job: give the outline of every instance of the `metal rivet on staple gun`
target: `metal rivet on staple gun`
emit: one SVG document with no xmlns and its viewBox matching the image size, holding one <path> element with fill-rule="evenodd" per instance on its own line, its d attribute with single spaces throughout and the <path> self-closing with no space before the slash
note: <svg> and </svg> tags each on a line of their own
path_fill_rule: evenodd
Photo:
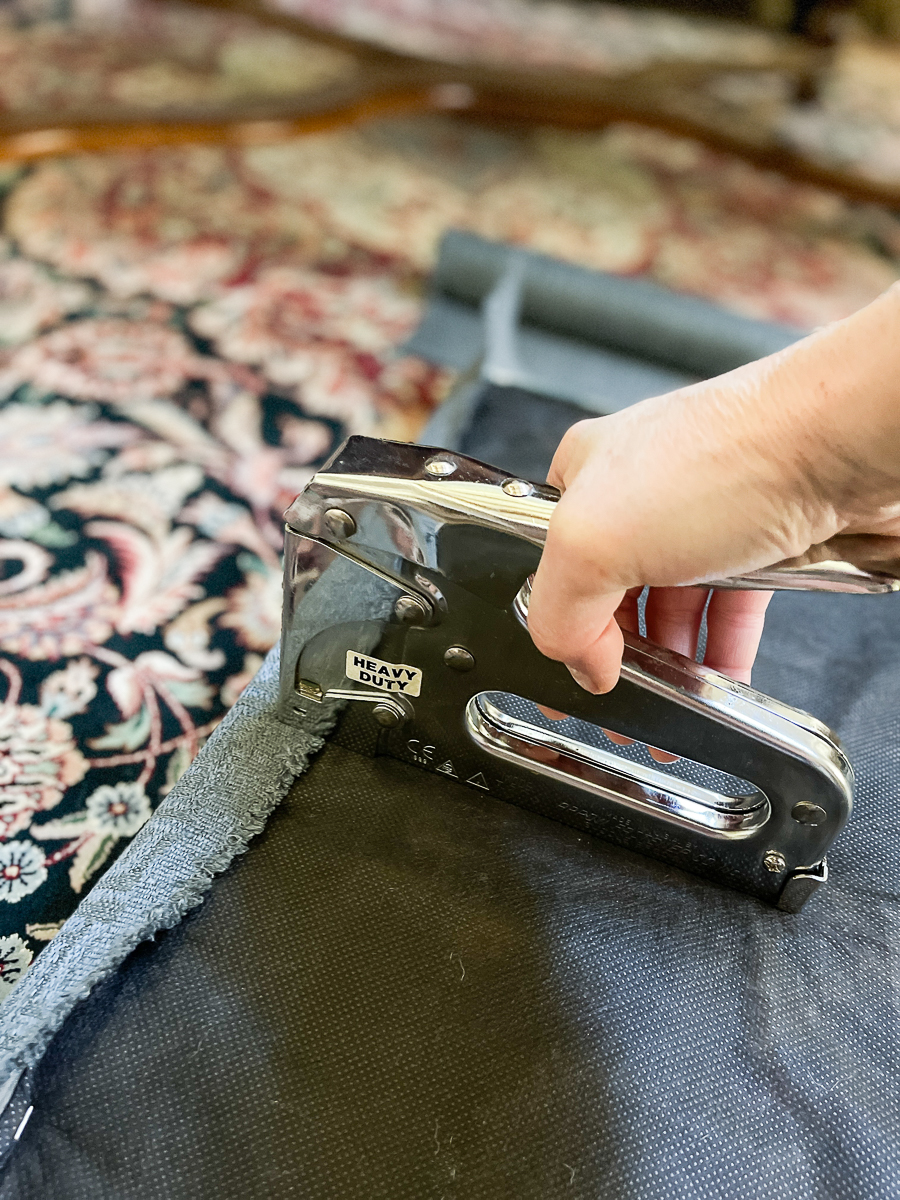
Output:
<svg viewBox="0 0 900 1200">
<path fill-rule="evenodd" d="M 454 473 L 457 469 L 457 463 L 447 456 L 435 456 L 428 460 L 425 465 L 425 471 L 430 475 L 441 478 L 446 477 Z"/>
<path fill-rule="evenodd" d="M 372 713 L 374 720 L 383 727 L 388 728 L 395 728 L 401 723 L 401 715 L 394 707 L 384 704 L 378 704 L 373 707 Z"/>
<path fill-rule="evenodd" d="M 357 529 L 356 522 L 350 514 L 340 508 L 329 508 L 324 514 L 323 520 L 326 527 L 331 534 L 339 540 L 343 540 L 353 536 Z"/>
<path fill-rule="evenodd" d="M 507 479 L 501 486 L 503 491 L 508 495 L 515 497 L 526 497 L 531 495 L 535 490 L 534 485 L 525 480 L 519 479 Z"/>
<path fill-rule="evenodd" d="M 464 647 L 456 645 L 448 648 L 445 652 L 443 658 L 445 665 L 457 671 L 464 672 L 472 670 L 475 666 L 475 660 L 473 655 Z"/>
<path fill-rule="evenodd" d="M 784 856 L 780 853 L 776 851 L 768 851 L 763 858 L 763 864 L 768 872 L 775 873 L 779 873 L 784 871 L 786 867 L 786 861 Z"/>
<path fill-rule="evenodd" d="M 413 624 L 425 622 L 429 616 L 429 612 L 425 602 L 416 597 L 410 596 L 401 596 L 394 605 L 394 614 L 401 621 L 408 624 Z"/>
<path fill-rule="evenodd" d="M 793 820 L 803 825 L 817 826 L 827 819 L 827 813 L 823 808 L 809 801 L 800 801 L 792 807 L 791 814 Z"/>
</svg>

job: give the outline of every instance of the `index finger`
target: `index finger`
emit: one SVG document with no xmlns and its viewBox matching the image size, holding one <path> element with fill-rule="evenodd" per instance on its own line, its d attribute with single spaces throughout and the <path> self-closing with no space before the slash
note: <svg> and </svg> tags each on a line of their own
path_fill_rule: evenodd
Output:
<svg viewBox="0 0 900 1200">
<path fill-rule="evenodd" d="M 595 585 L 583 551 L 584 541 L 578 536 L 579 518 L 574 521 L 560 508 L 554 516 L 532 588 L 529 604 L 528 628 L 537 648 L 548 657 L 565 663 L 579 683 L 590 691 L 609 692 L 618 679 L 624 642 L 615 614 L 625 595 L 625 589 L 609 590 Z M 588 536 L 594 531 L 585 529 L 583 535 Z"/>
<path fill-rule="evenodd" d="M 751 679 L 751 671 L 757 652 L 764 625 L 766 610 L 773 593 L 766 591 L 721 590 L 713 592 L 707 612 L 707 642 L 704 657 L 705 664 L 738 681 L 749 684 Z"/>
</svg>

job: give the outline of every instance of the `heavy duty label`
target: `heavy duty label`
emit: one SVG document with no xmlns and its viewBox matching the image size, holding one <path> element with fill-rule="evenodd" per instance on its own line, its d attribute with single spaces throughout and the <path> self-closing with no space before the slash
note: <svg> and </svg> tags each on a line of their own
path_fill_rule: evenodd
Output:
<svg viewBox="0 0 900 1200">
<path fill-rule="evenodd" d="M 400 693 L 414 698 L 420 695 L 423 673 L 421 669 L 401 664 L 390 663 L 358 652 L 348 651 L 346 655 L 346 665 L 345 672 L 348 679 L 391 693 Z"/>
</svg>

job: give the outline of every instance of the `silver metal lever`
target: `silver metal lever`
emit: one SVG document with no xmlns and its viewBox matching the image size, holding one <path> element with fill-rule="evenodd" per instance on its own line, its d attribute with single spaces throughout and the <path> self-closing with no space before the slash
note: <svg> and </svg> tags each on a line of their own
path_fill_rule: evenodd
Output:
<svg viewBox="0 0 900 1200">
<path fill-rule="evenodd" d="M 626 761 L 616 754 L 568 736 L 558 730 L 549 730 L 523 720 L 504 710 L 487 692 L 471 697 L 466 709 L 466 726 L 471 740 L 493 757 L 527 767 L 531 771 L 571 786 L 592 796 L 616 803 L 708 837 L 736 840 L 752 836 L 769 820 L 772 810 L 767 796 L 751 784 L 745 794 L 732 796 L 639 763 Z"/>
<path fill-rule="evenodd" d="M 352 437 L 343 451 L 315 477 L 307 491 L 287 511 L 288 525 L 311 534 L 327 508 L 349 510 L 366 503 L 392 507 L 400 513 L 413 512 L 433 525 L 468 524 L 514 536 L 542 548 L 560 493 L 553 487 L 511 477 L 490 466 L 456 453 Z M 900 590 L 900 537 L 840 535 L 810 549 L 804 555 L 730 578 L 695 582 L 713 588 L 759 590 L 805 590 L 867 594 L 881 594 Z M 421 561 L 427 560 L 427 547 L 422 546 Z"/>
</svg>

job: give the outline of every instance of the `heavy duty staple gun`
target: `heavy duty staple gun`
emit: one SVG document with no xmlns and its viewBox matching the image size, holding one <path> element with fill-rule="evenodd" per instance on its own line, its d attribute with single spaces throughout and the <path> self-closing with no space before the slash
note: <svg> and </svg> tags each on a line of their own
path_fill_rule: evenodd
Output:
<svg viewBox="0 0 900 1200">
<path fill-rule="evenodd" d="M 335 701 L 346 706 L 337 737 L 361 752 L 394 756 L 523 807 L 796 912 L 827 876 L 825 853 L 850 816 L 853 772 L 834 734 L 817 719 L 635 635 L 626 635 L 621 680 L 609 695 L 593 696 L 580 689 L 563 666 L 540 655 L 527 633 L 528 589 L 559 493 L 455 453 L 352 436 L 314 477 L 287 512 L 281 706 L 287 721 L 315 720 Z M 900 588 L 895 539 L 836 539 L 801 559 L 709 586 L 879 593 Z M 341 597 L 341 612 L 315 603 L 316 589 L 325 577 Z M 680 756 L 671 766 L 650 759 L 644 743 Z M 636 747 L 613 746 L 604 729 L 636 739 Z M 562 722 L 545 719 L 537 703 L 569 715 Z"/>
</svg>

